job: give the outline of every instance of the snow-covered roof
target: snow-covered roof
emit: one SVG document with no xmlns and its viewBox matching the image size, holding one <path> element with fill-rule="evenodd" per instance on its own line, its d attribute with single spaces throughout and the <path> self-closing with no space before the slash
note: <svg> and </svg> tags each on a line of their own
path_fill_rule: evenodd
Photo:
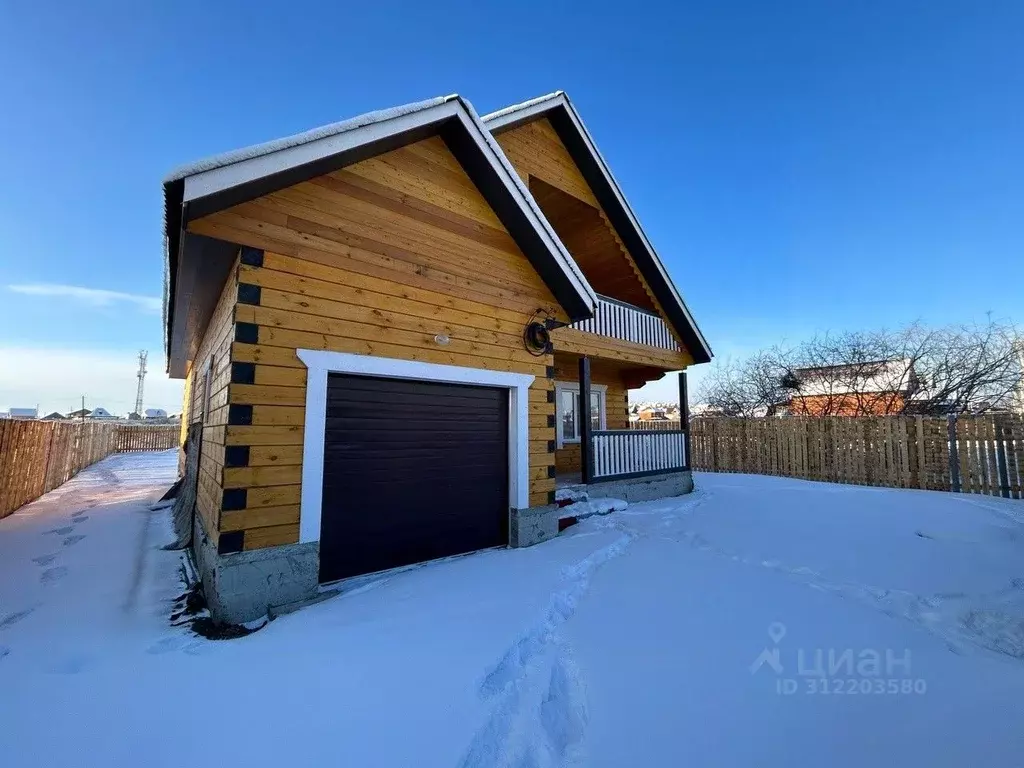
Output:
<svg viewBox="0 0 1024 768">
<path fill-rule="evenodd" d="M 164 182 L 168 183 L 201 173 L 234 164 L 246 160 L 253 159 L 341 134 L 365 126 L 386 121 L 442 104 L 459 97 L 453 94 L 386 109 L 374 111 L 352 118 L 336 122 L 289 136 L 226 152 L 180 166 L 165 177 Z"/>
<path fill-rule="evenodd" d="M 846 394 L 869 393 L 904 392 L 914 386 L 916 378 L 912 359 L 891 359 L 825 366 L 799 368 L 794 371 L 799 384 L 797 391 L 802 396 L 820 396 Z"/>
<path fill-rule="evenodd" d="M 572 316 L 583 318 L 592 316 L 598 297 L 526 187 L 470 103 L 455 94 L 370 113 L 280 139 L 217 155 L 182 167 L 169 174 L 164 181 L 166 279 L 165 306 L 168 346 L 170 354 L 178 253 L 185 221 L 297 183 L 303 169 L 310 168 L 310 177 L 323 174 L 322 164 L 335 156 L 348 156 L 362 147 L 374 147 L 415 132 L 456 121 L 470 138 L 465 147 L 489 169 L 512 196 L 518 216 L 522 216 L 545 252 L 564 279 L 564 285 L 550 287 Z M 532 260 L 538 257 L 537 248 L 523 249 Z"/>
<path fill-rule="evenodd" d="M 593 186 L 603 186 L 604 190 L 594 188 L 604 207 L 619 235 L 624 240 L 676 329 L 682 337 L 696 362 L 707 362 L 713 357 L 710 347 L 694 320 L 679 292 L 645 233 L 608 165 L 565 91 L 555 92 L 498 110 L 483 117 L 484 123 L 491 132 L 500 132 L 543 117 L 548 117 L 586 178 L 585 164 L 590 166 L 597 172 L 586 179 Z"/>
</svg>

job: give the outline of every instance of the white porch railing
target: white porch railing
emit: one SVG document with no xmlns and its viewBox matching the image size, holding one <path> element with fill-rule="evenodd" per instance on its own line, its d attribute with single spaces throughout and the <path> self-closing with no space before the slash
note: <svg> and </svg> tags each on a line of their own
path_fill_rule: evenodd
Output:
<svg viewBox="0 0 1024 768">
<path fill-rule="evenodd" d="M 642 476 L 688 469 L 686 450 L 686 433 L 681 430 L 631 430 L 605 430 L 592 432 L 592 454 L 593 468 L 592 477 L 594 481 Z"/>
<path fill-rule="evenodd" d="M 599 296 L 596 311 L 593 318 L 575 323 L 571 327 L 586 332 L 659 348 L 675 351 L 679 348 L 667 324 L 656 314 L 610 298 Z"/>
</svg>

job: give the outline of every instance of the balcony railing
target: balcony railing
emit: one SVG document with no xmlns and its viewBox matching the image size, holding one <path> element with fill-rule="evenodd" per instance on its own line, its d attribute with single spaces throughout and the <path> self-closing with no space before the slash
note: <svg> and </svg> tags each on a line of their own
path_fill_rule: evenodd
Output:
<svg viewBox="0 0 1024 768">
<path fill-rule="evenodd" d="M 592 481 L 630 478 L 684 470 L 688 469 L 686 432 L 682 430 L 643 430 L 631 429 L 593 431 L 591 447 Z"/>
<path fill-rule="evenodd" d="M 657 314 L 608 297 L 599 296 L 596 310 L 593 318 L 572 324 L 572 327 L 585 332 L 677 352 L 679 348 L 667 324 Z"/>
</svg>

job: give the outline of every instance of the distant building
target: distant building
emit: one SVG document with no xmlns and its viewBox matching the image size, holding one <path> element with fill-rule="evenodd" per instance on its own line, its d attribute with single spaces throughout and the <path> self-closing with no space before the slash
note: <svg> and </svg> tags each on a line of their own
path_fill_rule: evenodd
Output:
<svg viewBox="0 0 1024 768">
<path fill-rule="evenodd" d="M 902 413 L 905 406 L 920 388 L 920 381 L 910 360 L 892 359 L 831 366 L 795 369 L 783 382 L 783 386 L 793 392 L 788 402 L 776 404 L 769 409 L 768 415 L 821 416 L 887 415 Z"/>
<path fill-rule="evenodd" d="M 5 413 L 1 412 L 5 418 L 20 420 L 35 420 L 38 416 L 38 408 L 11 408 Z"/>
<path fill-rule="evenodd" d="M 89 418 L 97 420 L 105 420 L 114 419 L 118 418 L 102 407 L 98 407 L 93 409 L 89 417 Z"/>
<path fill-rule="evenodd" d="M 79 420 L 90 417 L 92 411 L 89 409 L 78 409 L 80 410 L 75 410 L 67 414 L 67 418 L 72 419 L 79 419 Z"/>
<path fill-rule="evenodd" d="M 149 420 L 156 419 L 167 419 L 168 417 L 166 410 L 155 408 L 150 409 L 145 409 L 145 419 Z"/>
<path fill-rule="evenodd" d="M 52 412 L 45 416 L 41 417 L 42 420 L 55 421 L 63 420 L 67 420 L 67 417 L 62 414 L 58 412 Z"/>
<path fill-rule="evenodd" d="M 648 407 L 640 410 L 638 414 L 639 421 L 661 421 L 668 420 L 668 416 L 667 409 L 663 408 Z"/>
</svg>

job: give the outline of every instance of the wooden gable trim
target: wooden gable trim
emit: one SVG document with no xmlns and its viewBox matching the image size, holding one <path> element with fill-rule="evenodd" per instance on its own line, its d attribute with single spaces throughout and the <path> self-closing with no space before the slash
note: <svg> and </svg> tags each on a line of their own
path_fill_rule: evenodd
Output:
<svg viewBox="0 0 1024 768">
<path fill-rule="evenodd" d="M 189 281 L 189 273 L 198 268 L 182 234 L 189 222 L 256 199 L 434 135 L 439 135 L 571 319 L 578 320 L 593 317 L 597 296 L 471 107 L 458 97 L 450 97 L 399 113 L 369 118 L 333 133 L 317 134 L 277 143 L 172 175 L 165 183 L 165 224 L 168 288 L 166 294 L 168 360 L 183 358 L 174 326 L 178 314 L 179 284 Z M 168 370 L 180 376 L 182 365 L 170 365 Z M 208 315 L 209 307 L 198 308 L 198 315 Z"/>
<path fill-rule="evenodd" d="M 710 347 L 697 326 L 683 300 L 625 198 L 618 184 L 567 96 L 562 91 L 530 102 L 485 116 L 484 123 L 495 135 L 543 118 L 549 121 L 603 210 L 649 284 L 657 301 L 697 363 L 710 361 L 712 354 Z"/>
</svg>

